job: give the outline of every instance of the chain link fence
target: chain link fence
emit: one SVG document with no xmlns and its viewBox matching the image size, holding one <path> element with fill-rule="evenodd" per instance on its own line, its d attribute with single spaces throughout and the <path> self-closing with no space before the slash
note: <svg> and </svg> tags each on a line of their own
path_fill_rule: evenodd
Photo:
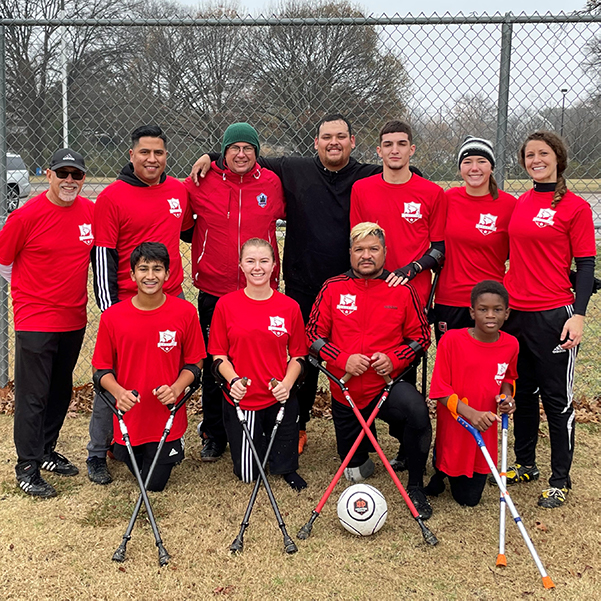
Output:
<svg viewBox="0 0 601 601">
<path fill-rule="evenodd" d="M 569 187 L 591 202 L 597 226 L 601 226 L 601 14 L 398 17 L 364 17 L 356 7 L 345 2 L 288 0 L 271 18 L 239 18 L 234 8 L 210 6 L 193 10 L 160 0 L 150 5 L 132 0 L 100 1 L 91 4 L 78 0 L 0 0 L 0 220 L 6 213 L 6 195 L 12 184 L 3 151 L 20 154 L 31 173 L 31 197 L 46 189 L 44 171 L 54 150 L 67 145 L 84 154 L 89 170 L 83 194 L 94 199 L 128 161 L 129 133 L 143 123 L 159 123 L 168 136 L 168 173 L 183 179 L 201 152 L 219 150 L 222 132 L 233 121 L 249 121 L 260 133 L 263 155 L 313 155 L 314 124 L 327 112 L 342 112 L 352 121 L 357 143 L 355 159 L 375 163 L 378 129 L 388 118 L 404 118 L 413 125 L 417 150 L 412 162 L 429 178 L 447 188 L 457 184 L 456 152 L 467 134 L 486 137 L 496 142 L 496 174 L 502 188 L 516 195 L 531 187 L 515 156 L 522 140 L 534 129 L 551 129 L 563 134 L 570 146 Z M 601 301 L 593 296 L 578 368 L 577 395 L 593 398 L 601 396 L 596 370 L 601 326 Z M 13 346 L 12 322 L 5 283 L 0 289 L 0 385 L 12 378 Z M 86 340 L 74 378 L 80 383 L 88 382 L 99 313 L 91 295 Z M 187 299 L 196 300 L 189 276 L 185 282 Z M 186 274 L 190 274 L 188 247 L 182 244 Z"/>
</svg>

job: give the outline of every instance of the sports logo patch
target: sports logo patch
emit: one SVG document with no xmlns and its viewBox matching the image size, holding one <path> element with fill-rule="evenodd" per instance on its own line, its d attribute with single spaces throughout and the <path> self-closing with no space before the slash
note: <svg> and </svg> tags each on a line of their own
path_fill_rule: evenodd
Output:
<svg viewBox="0 0 601 601">
<path fill-rule="evenodd" d="M 182 215 L 182 211 L 180 203 L 180 200 L 176 198 L 167 199 L 170 208 L 169 212 L 177 218 L 178 218 Z"/>
<path fill-rule="evenodd" d="M 166 353 L 170 352 L 173 348 L 177 347 L 176 335 L 176 331 L 171 331 L 167 330 L 165 331 L 159 331 L 159 341 L 157 344 L 158 348 L 162 349 Z"/>
<path fill-rule="evenodd" d="M 543 228 L 550 225 L 554 225 L 553 217 L 557 212 L 551 209 L 540 209 L 537 215 L 533 218 L 533 222 L 540 228 Z"/>
<path fill-rule="evenodd" d="M 368 503 L 366 500 L 360 497 L 357 497 L 354 501 L 353 505 L 354 509 L 354 510 L 357 514 L 361 515 L 365 514 L 369 510 Z"/>
<path fill-rule="evenodd" d="M 409 203 L 404 203 L 404 211 L 401 216 L 410 223 L 414 223 L 423 217 L 421 213 L 421 203 L 407 202 Z"/>
<path fill-rule="evenodd" d="M 94 237 L 92 233 L 92 224 L 83 224 L 78 226 L 80 234 L 79 240 L 83 242 L 87 245 L 91 245 L 94 241 Z"/>
<path fill-rule="evenodd" d="M 478 223 L 475 227 L 485 236 L 489 235 L 497 230 L 496 223 L 498 217 L 491 214 L 480 214 L 480 219 Z"/>
<path fill-rule="evenodd" d="M 502 383 L 506 373 L 508 367 L 508 363 L 498 363 L 498 369 L 497 374 L 495 377 L 495 381 L 498 386 L 501 386 Z"/>
<path fill-rule="evenodd" d="M 337 306 L 337 309 L 341 311 L 345 315 L 349 315 L 357 310 L 356 301 L 356 295 L 346 294 L 340 294 L 340 302 Z"/>
<path fill-rule="evenodd" d="M 268 198 L 263 192 L 256 197 L 258 204 L 259 207 L 264 208 L 266 207 Z"/>
<path fill-rule="evenodd" d="M 270 325 L 268 326 L 268 330 L 275 334 L 277 337 L 281 337 L 283 335 L 288 333 L 285 326 L 285 319 L 278 316 L 272 317 L 270 315 Z"/>
</svg>

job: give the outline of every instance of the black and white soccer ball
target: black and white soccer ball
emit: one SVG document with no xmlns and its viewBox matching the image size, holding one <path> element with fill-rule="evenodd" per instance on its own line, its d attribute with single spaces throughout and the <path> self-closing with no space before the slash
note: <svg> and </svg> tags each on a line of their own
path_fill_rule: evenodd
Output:
<svg viewBox="0 0 601 601">
<path fill-rule="evenodd" d="M 340 522 L 344 528 L 353 534 L 360 536 L 369 536 L 379 531 L 385 523 L 387 515 L 387 503 L 381 492 L 371 485 L 361 483 L 353 485 L 344 490 L 338 499 L 337 511 Z"/>
</svg>

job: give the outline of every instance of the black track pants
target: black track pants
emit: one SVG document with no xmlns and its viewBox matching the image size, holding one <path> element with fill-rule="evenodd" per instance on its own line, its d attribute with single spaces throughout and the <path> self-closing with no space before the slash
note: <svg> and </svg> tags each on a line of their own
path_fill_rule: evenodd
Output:
<svg viewBox="0 0 601 601">
<path fill-rule="evenodd" d="M 421 394 L 409 383 L 402 381 L 395 385 L 378 413 L 378 418 L 388 423 L 391 432 L 403 432 L 403 444 L 406 451 L 409 475 L 408 486 L 423 486 L 423 474 L 427 459 L 432 436 L 432 431 L 427 404 Z M 333 399 L 332 404 L 332 412 L 335 428 L 338 454 L 343 461 L 363 428 L 351 408 Z M 350 462 L 349 467 L 361 466 L 368 458 L 368 453 L 374 450 L 369 439 L 365 436 Z M 366 421 L 382 395 L 378 395 L 367 407 L 362 409 L 361 413 Z M 370 429 L 376 435 L 375 422 Z"/>
<path fill-rule="evenodd" d="M 43 455 L 54 449 L 70 403 L 72 392 L 72 374 L 76 364 L 82 344 L 85 331 L 84 329 L 67 332 L 31 332 L 19 331 L 15 332 L 15 396 L 14 439 L 19 463 L 32 461 L 41 464 Z"/>
<path fill-rule="evenodd" d="M 573 406 L 573 389 L 574 369 L 577 349 L 565 350 L 560 347 L 560 337 L 564 324 L 573 313 L 572 306 L 543 311 L 527 312 L 513 310 L 503 330 L 518 338 L 520 344 L 516 398 L 516 411 L 514 415 L 515 453 L 517 463 L 524 465 L 534 465 L 536 458 L 536 450 L 540 417 L 539 412 L 539 396 L 548 420 L 551 448 L 551 464 L 552 474 L 549 480 L 549 486 L 560 488 L 571 485 L 569 474 L 573 458 L 575 417 Z"/>
</svg>

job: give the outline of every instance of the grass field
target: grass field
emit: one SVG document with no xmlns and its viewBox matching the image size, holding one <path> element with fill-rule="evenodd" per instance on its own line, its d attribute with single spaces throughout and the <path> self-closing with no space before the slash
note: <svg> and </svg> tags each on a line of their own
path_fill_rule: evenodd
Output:
<svg viewBox="0 0 601 601">
<path fill-rule="evenodd" d="M 434 514 L 428 525 L 441 541 L 436 548 L 427 547 L 393 483 L 376 458 L 376 471 L 370 482 L 382 491 L 389 504 L 388 522 L 376 536 L 361 539 L 346 533 L 336 520 L 336 499 L 347 483 L 340 482 L 307 541 L 298 541 L 299 553 L 288 557 L 283 551 L 282 538 L 264 491 L 260 492 L 241 556 L 232 557 L 227 550 L 236 534 L 252 488 L 233 477 L 229 455 L 213 465 L 199 463 L 199 443 L 194 431 L 200 416 L 191 415 L 184 463 L 176 468 L 166 491 L 151 495 L 165 544 L 173 558 L 168 567 L 159 569 L 151 531 L 145 519 L 134 531 L 125 564 L 115 564 L 110 559 L 121 538 L 139 491 L 123 464 L 110 463 L 116 482 L 103 488 L 90 483 L 84 473 L 73 478 L 47 477 L 59 490 L 59 498 L 43 501 L 25 496 L 15 487 L 11 416 L 0 415 L 0 594 L 0 598 L 15 600 L 141 600 L 235 599 L 322 600 L 468 599 L 489 600 L 535 599 L 598 600 L 601 583 L 601 517 L 598 509 L 601 496 L 600 424 L 579 425 L 573 478 L 574 488 L 565 507 L 553 511 L 538 508 L 535 503 L 543 482 L 519 485 L 510 491 L 546 568 L 558 587 L 547 592 L 513 522 L 508 522 L 507 569 L 495 568 L 498 533 L 498 496 L 495 488 L 487 486 L 481 506 L 471 509 L 458 507 L 447 493 L 433 500 Z M 272 478 L 274 491 L 292 535 L 310 516 L 338 465 L 331 419 L 311 420 L 308 449 L 301 459 L 301 472 L 310 486 L 300 494 L 293 493 L 279 478 Z M 84 469 L 88 417 L 80 414 L 65 423 L 59 449 Z M 548 478 L 549 450 L 545 424 L 541 430 L 539 463 L 543 478 Z M 379 435 L 388 457 L 396 451 L 382 426 Z"/>
</svg>

